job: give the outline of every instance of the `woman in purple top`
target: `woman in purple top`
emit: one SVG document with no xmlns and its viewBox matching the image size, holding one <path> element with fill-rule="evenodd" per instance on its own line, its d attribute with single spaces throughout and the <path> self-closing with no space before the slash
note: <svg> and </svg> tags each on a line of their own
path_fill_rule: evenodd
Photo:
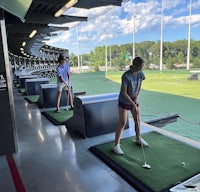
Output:
<svg viewBox="0 0 200 192">
<path fill-rule="evenodd" d="M 118 101 L 119 101 L 118 105 L 119 115 L 119 122 L 115 135 L 115 144 L 113 148 L 113 152 L 119 155 L 123 155 L 124 154 L 120 146 L 120 142 L 121 136 L 127 121 L 128 109 L 131 112 L 134 122 L 136 136 L 136 140 L 135 143 L 146 147 L 149 145 L 148 144 L 145 140 L 141 138 L 140 133 L 140 109 L 138 101 L 138 97 L 141 89 L 142 82 L 145 78 L 145 76 L 142 70 L 144 63 L 143 59 L 139 57 L 137 57 L 132 61 L 132 65 L 131 65 L 129 70 L 125 72 L 122 76 L 122 79 L 121 88 Z"/>
<path fill-rule="evenodd" d="M 56 112 L 60 112 L 59 105 L 60 107 L 60 101 L 63 88 L 65 91 L 66 89 L 67 96 L 70 103 L 72 110 L 73 108 L 73 100 L 71 91 L 70 78 L 70 68 L 69 63 L 66 63 L 66 58 L 62 55 L 60 55 L 58 59 L 59 65 L 57 67 L 57 90 L 56 107 Z"/>
</svg>

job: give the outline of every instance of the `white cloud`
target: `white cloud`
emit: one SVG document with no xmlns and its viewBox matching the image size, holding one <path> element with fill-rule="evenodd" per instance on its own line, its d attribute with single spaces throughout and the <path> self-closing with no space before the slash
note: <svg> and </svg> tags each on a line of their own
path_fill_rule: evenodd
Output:
<svg viewBox="0 0 200 192">
<path fill-rule="evenodd" d="M 91 23 L 90 22 L 87 26 L 87 24 L 82 27 L 81 27 L 79 31 L 85 33 L 83 32 L 88 32 L 94 30 L 95 29 L 95 25 L 94 25 Z"/>
<path fill-rule="evenodd" d="M 187 5 L 186 2 L 186 0 L 172 0 L 174 1 L 168 0 L 163 0 L 163 5 L 164 9 L 165 9 L 169 10 L 177 7 L 181 5 L 183 6 Z"/>
<path fill-rule="evenodd" d="M 135 22 L 135 34 L 142 32 L 144 34 L 149 32 L 147 31 L 154 31 L 159 34 L 160 23 L 161 21 L 161 1 L 155 0 L 145 0 L 147 1 L 135 3 L 130 1 L 123 3 L 122 7 L 113 6 L 96 8 L 87 10 L 85 9 L 71 9 L 66 12 L 67 15 L 88 16 L 88 22 L 78 22 L 68 23 L 63 26 L 69 26 L 71 30 L 64 32 L 59 36 L 52 38 L 50 42 L 54 44 L 59 43 L 57 44 L 65 43 L 70 45 L 77 46 L 77 27 L 79 32 L 79 39 L 80 46 L 92 48 L 95 44 L 95 46 L 99 43 L 104 44 L 106 33 L 108 38 L 123 38 L 123 35 L 132 34 L 133 30 L 133 26 L 134 20 Z M 188 25 L 188 16 L 189 0 L 163 0 L 164 4 L 164 28 L 176 28 Z M 193 8 L 194 12 L 191 19 L 193 27 L 199 27 L 200 23 L 200 14 L 199 10 L 200 4 L 200 0 L 193 0 Z M 107 34 L 106 31 L 106 24 L 107 26 Z M 72 46 L 69 48 L 73 49 Z M 134 19 L 135 14 L 135 20 Z"/>
<path fill-rule="evenodd" d="M 66 42 L 70 42 L 70 39 L 72 35 L 70 31 L 65 31 L 67 32 L 63 32 L 59 35 L 53 38 L 49 41 L 47 42 L 51 43 L 56 44 L 54 43 Z"/>
<path fill-rule="evenodd" d="M 200 14 L 196 15 L 198 14 L 194 15 L 191 16 L 191 22 L 193 26 L 194 24 L 197 28 L 198 25 L 200 28 Z"/>
</svg>

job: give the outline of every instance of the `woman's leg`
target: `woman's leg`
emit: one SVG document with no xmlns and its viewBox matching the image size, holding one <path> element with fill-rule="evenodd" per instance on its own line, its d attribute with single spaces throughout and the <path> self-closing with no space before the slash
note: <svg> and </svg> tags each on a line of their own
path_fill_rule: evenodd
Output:
<svg viewBox="0 0 200 192">
<path fill-rule="evenodd" d="M 131 108 L 131 112 L 134 122 L 134 127 L 136 135 L 136 139 L 140 139 L 140 109 L 139 105 L 135 105 L 137 104 L 133 105 L 132 110 Z"/>
<path fill-rule="evenodd" d="M 112 149 L 115 154 L 119 155 L 123 155 L 124 153 L 121 148 L 120 145 L 120 141 L 122 133 L 123 130 L 126 124 L 127 120 L 127 110 L 124 109 L 120 107 L 118 107 L 119 113 L 119 122 L 118 126 L 116 130 L 115 137 L 115 145 L 113 147 L 113 149 Z"/>
<path fill-rule="evenodd" d="M 122 133 L 123 130 L 126 124 L 127 120 L 127 114 L 128 114 L 127 110 L 120 107 L 118 107 L 119 113 L 119 123 L 117 129 L 115 133 L 115 145 L 119 144 L 120 142 L 121 137 Z"/>
<path fill-rule="evenodd" d="M 60 102 L 61 96 L 62 91 L 57 91 L 56 105 L 57 111 L 59 111 Z"/>
<path fill-rule="evenodd" d="M 73 100 L 71 88 L 69 85 L 67 96 L 68 94 L 68 100 L 72 108 L 74 107 L 73 104 Z"/>
<path fill-rule="evenodd" d="M 141 138 L 140 129 L 140 108 L 138 104 L 137 104 L 135 105 L 134 105 L 131 111 L 133 119 L 134 119 L 135 126 L 136 140 L 136 144 L 143 145 L 144 147 L 148 147 L 148 143 L 143 139 Z"/>
</svg>

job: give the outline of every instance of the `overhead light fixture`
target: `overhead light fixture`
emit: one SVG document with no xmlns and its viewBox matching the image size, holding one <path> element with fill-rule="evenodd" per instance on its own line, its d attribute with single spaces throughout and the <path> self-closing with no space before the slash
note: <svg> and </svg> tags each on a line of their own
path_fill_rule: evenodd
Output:
<svg viewBox="0 0 200 192">
<path fill-rule="evenodd" d="M 70 8 L 78 2 L 78 0 L 69 0 L 71 1 L 67 1 L 69 2 L 65 4 L 61 9 L 56 12 L 54 16 L 57 17 L 59 17 L 61 15 Z"/>
<path fill-rule="evenodd" d="M 23 42 L 22 44 L 23 48 L 26 44 L 26 42 Z"/>
<path fill-rule="evenodd" d="M 33 30 L 29 36 L 29 38 L 32 38 L 37 32 L 37 30 Z"/>
</svg>

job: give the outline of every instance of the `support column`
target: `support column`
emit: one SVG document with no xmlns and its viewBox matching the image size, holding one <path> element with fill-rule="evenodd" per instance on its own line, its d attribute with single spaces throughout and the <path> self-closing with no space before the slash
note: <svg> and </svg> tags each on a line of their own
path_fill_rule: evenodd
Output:
<svg viewBox="0 0 200 192">
<path fill-rule="evenodd" d="M 17 137 L 15 119 L 15 112 L 14 108 L 13 91 L 11 75 L 11 68 L 9 62 L 7 40 L 5 22 L 3 14 L 3 12 L 0 8 L 0 30 L 1 28 L 0 35 L 0 123 L 0 155 L 5 155 L 17 152 Z"/>
</svg>

